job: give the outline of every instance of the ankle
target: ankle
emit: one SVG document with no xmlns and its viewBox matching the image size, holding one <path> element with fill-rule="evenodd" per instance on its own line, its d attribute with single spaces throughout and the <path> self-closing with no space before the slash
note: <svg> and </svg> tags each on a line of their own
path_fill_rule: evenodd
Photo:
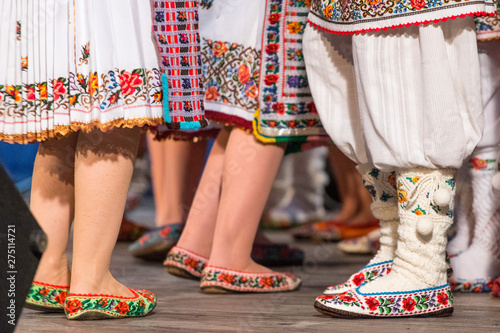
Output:
<svg viewBox="0 0 500 333">
<path fill-rule="evenodd" d="M 51 256 L 50 254 L 44 254 L 41 260 L 35 275 L 34 280 L 40 282 L 56 285 L 60 285 L 67 286 L 70 284 L 71 274 L 68 264 L 66 254 L 62 255 Z"/>
</svg>

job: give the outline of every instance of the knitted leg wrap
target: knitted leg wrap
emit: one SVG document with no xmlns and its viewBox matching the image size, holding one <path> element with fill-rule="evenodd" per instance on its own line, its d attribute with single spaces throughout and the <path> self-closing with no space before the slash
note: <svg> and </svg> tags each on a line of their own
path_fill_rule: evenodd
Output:
<svg viewBox="0 0 500 333">
<path fill-rule="evenodd" d="M 399 238 L 392 270 L 390 274 L 360 288 L 362 293 L 408 291 L 435 287 L 447 284 L 445 252 L 447 242 L 446 233 L 452 223 L 453 213 L 453 202 L 455 190 L 454 169 L 444 169 L 436 170 L 423 168 L 409 171 L 399 171 L 397 178 L 400 225 L 398 229 Z"/>
<path fill-rule="evenodd" d="M 494 178 L 497 177 L 498 169 L 498 165 L 497 152 L 490 152 L 477 155 L 471 160 L 472 167 L 471 171 L 472 197 L 473 195 L 472 208 L 475 220 L 474 236 L 470 247 L 452 260 L 452 264 L 455 270 L 452 280 L 456 282 L 465 281 L 470 283 L 474 283 L 478 280 L 483 280 L 486 282 L 500 276 L 500 191 L 494 188 Z"/>
<path fill-rule="evenodd" d="M 390 173 L 381 171 L 370 165 L 360 165 L 357 170 L 363 175 L 363 184 L 373 197 L 373 201 L 371 208 L 373 214 L 380 222 L 380 230 L 381 234 L 380 241 L 380 249 L 368 265 L 393 259 L 397 244 L 398 236 L 397 232 L 399 221 L 397 198 L 396 180 L 396 176 L 395 172 Z"/>
</svg>

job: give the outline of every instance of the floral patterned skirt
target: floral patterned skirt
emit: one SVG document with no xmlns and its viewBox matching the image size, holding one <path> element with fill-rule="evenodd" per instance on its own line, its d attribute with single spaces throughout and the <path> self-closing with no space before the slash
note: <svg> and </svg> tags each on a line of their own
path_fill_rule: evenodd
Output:
<svg viewBox="0 0 500 333">
<path fill-rule="evenodd" d="M 115 127 L 129 127 L 147 125 L 157 125 L 163 123 L 162 97 L 159 65 L 152 33 L 151 1 L 147 0 L 120 0 L 120 6 L 115 6 L 111 1 L 93 0 L 19 0 L 0 2 L 0 141 L 24 143 L 41 141 L 79 130 L 88 131 L 95 129 L 106 130 Z"/>
<path fill-rule="evenodd" d="M 200 23 L 201 53 L 205 91 L 205 106 L 207 119 L 242 128 L 251 131 L 253 117 L 259 106 L 259 90 L 262 29 L 265 9 L 263 0 L 216 0 L 212 2 L 203 1 L 199 10 Z"/>
</svg>

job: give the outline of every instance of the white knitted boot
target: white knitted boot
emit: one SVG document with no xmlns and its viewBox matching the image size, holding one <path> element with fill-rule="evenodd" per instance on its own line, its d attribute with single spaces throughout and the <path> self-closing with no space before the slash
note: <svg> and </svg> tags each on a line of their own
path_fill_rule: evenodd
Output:
<svg viewBox="0 0 500 333">
<path fill-rule="evenodd" d="M 468 292 L 489 292 L 495 278 L 500 276 L 500 191 L 494 188 L 495 176 L 499 178 L 497 152 L 491 152 L 475 156 L 471 161 L 473 167 L 471 172 L 473 199 L 472 205 L 476 223 L 474 231 L 474 237 L 470 247 L 456 257 L 452 258 L 451 262 L 454 269 L 454 274 L 450 282 L 453 290 Z"/>
<path fill-rule="evenodd" d="M 396 182 L 396 176 L 395 172 L 390 173 L 381 171 L 370 165 L 360 165 L 357 170 L 363 175 L 363 184 L 373 197 L 373 202 L 371 206 L 373 214 L 380 222 L 380 249 L 371 261 L 361 270 L 351 276 L 345 283 L 328 287 L 323 293 L 326 295 L 338 294 L 349 290 L 362 284 L 374 281 L 376 279 L 389 273 L 396 248 L 398 237 L 397 230 L 399 222 Z"/>
<path fill-rule="evenodd" d="M 338 317 L 356 317 L 361 318 L 380 317 L 427 316 L 447 316 L 453 312 L 453 297 L 447 281 L 447 270 L 445 249 L 447 241 L 446 232 L 452 223 L 455 183 L 453 177 L 454 170 L 448 169 L 433 170 L 429 169 L 419 169 L 399 172 L 397 177 L 400 224 L 398 230 L 399 238 L 391 272 L 387 275 L 379 278 L 368 284 L 364 284 L 343 294 L 321 296 L 316 299 L 315 308 L 322 313 Z"/>
<path fill-rule="evenodd" d="M 442 286 L 447 284 L 445 249 L 447 241 L 446 233 L 453 220 L 453 199 L 455 191 L 455 184 L 453 176 L 455 170 L 447 169 L 436 170 L 424 169 L 400 172 L 397 177 L 398 183 L 399 208 L 400 224 L 398 231 L 399 237 L 396 253 L 391 274 L 369 285 L 361 287 L 360 292 L 364 293 L 381 292 L 403 292 Z"/>
<path fill-rule="evenodd" d="M 455 235 L 448 244 L 447 249 L 448 254 L 452 257 L 468 249 L 472 240 L 473 236 L 475 220 L 472 210 L 472 202 L 471 171 L 471 167 L 469 163 L 465 163 L 457 173 L 456 180 L 455 214 L 454 219 L 456 227 L 456 233 Z"/>
</svg>

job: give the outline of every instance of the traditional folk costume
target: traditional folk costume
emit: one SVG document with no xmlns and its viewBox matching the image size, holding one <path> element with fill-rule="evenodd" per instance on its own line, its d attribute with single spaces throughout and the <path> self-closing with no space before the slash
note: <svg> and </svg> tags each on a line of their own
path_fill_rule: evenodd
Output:
<svg viewBox="0 0 500 333">
<path fill-rule="evenodd" d="M 500 277 L 500 173 L 498 173 L 500 158 L 500 18 L 498 13 L 496 17 L 476 18 L 476 33 L 478 41 L 479 59 L 481 70 L 481 83 L 484 111 L 485 125 L 482 138 L 470 159 L 462 168 L 457 175 L 457 203 L 460 207 L 456 215 L 458 229 L 456 237 L 450 242 L 448 249 L 449 255 L 456 255 L 450 260 L 454 270 L 450 283 L 453 290 L 464 292 L 491 292 L 495 278 Z"/>
<path fill-rule="evenodd" d="M 74 1 L 34 1 L 22 0 L 18 1 L 2 1 L 0 8 L 0 139 L 7 142 L 27 143 L 56 138 L 78 131 L 107 130 L 117 127 L 127 127 L 157 125 L 167 122 L 173 128 L 189 128 L 205 125 L 202 102 L 196 89 L 199 79 L 199 71 L 167 70 L 167 59 L 172 64 L 180 64 L 180 47 L 162 62 L 162 70 L 152 32 L 152 2 L 148 0 L 122 0 L 119 6 L 100 0 Z M 48 285 L 34 281 L 26 305 L 41 310 L 66 312 L 68 319 L 118 318 L 144 316 L 156 307 L 156 298 L 152 293 L 142 290 L 132 290 L 135 296 L 126 299 L 107 296 L 67 295 L 69 287 Z M 169 1 L 161 14 L 174 32 L 190 26 L 190 42 L 195 43 L 197 38 L 196 26 L 187 24 L 196 14 L 185 15 L 190 4 L 175 6 L 181 1 Z M 172 105 L 163 106 L 163 89 L 168 92 Z M 190 51 L 190 56 L 198 59 L 196 52 L 200 51 L 194 46 Z M 185 34 L 173 37 L 183 43 Z M 124 305 L 118 311 L 117 303 Z"/>
<path fill-rule="evenodd" d="M 252 132 L 259 141 L 267 143 L 289 142 L 293 149 L 302 144 L 314 144 L 328 138 L 320 122 L 307 82 L 301 42 L 309 10 L 305 2 L 291 2 L 287 0 L 221 0 L 211 1 L 201 0 L 200 5 L 200 29 L 206 116 L 212 123 L 218 123 Z M 264 292 L 294 290 L 300 286 L 300 279 L 296 276 L 283 273 L 274 273 L 262 275 L 230 272 L 212 267 L 205 269 L 205 275 L 186 266 L 185 262 L 196 263 L 195 267 L 203 267 L 206 263 L 200 257 L 186 250 L 175 247 L 164 262 L 170 272 L 175 275 L 189 276 L 202 280 L 201 286 L 203 290 L 220 289 L 239 291 Z M 272 285 L 259 283 L 272 280 Z M 231 279 L 220 279 L 228 275 Z"/>
<path fill-rule="evenodd" d="M 327 289 L 328 295 L 318 297 L 315 304 L 317 310 L 328 315 L 344 317 L 449 316 L 453 310 L 453 298 L 447 279 L 447 266 L 445 258 L 446 233 L 453 219 L 455 186 L 454 173 L 470 155 L 481 138 L 483 123 L 479 68 L 473 15 L 494 15 L 496 8 L 492 1 L 431 1 L 419 0 L 397 1 L 360 1 L 313 0 L 309 23 L 304 36 L 304 51 L 311 90 L 325 129 L 344 153 L 358 163 L 366 186 L 374 198 L 372 209 L 381 224 L 381 249 L 367 266 L 344 283 Z"/>
</svg>

